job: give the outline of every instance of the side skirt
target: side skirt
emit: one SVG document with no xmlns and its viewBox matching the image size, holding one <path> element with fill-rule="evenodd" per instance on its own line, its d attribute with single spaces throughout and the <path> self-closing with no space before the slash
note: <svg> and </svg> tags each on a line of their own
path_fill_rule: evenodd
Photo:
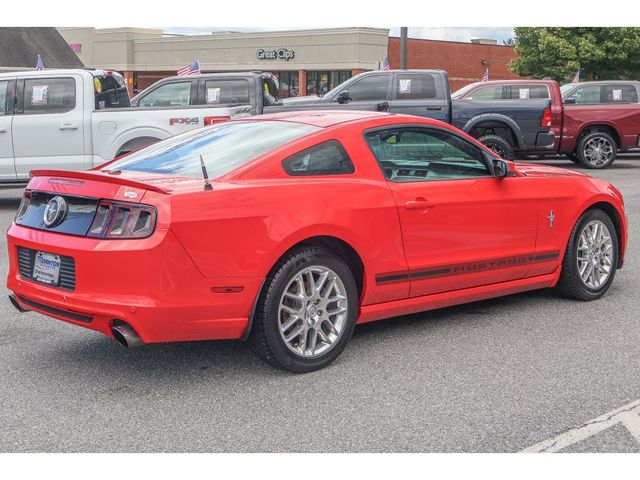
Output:
<svg viewBox="0 0 640 480">
<path fill-rule="evenodd" d="M 545 275 L 470 288 L 410 298 L 377 304 L 362 306 L 356 323 L 360 324 L 401 315 L 406 315 L 461 304 L 533 290 L 552 287 L 557 282 L 561 266 L 554 273 Z"/>
</svg>

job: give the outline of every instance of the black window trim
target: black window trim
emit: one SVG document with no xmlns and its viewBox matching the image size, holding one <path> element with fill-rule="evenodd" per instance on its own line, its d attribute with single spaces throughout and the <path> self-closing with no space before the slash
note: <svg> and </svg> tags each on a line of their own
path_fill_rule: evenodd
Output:
<svg viewBox="0 0 640 480">
<path fill-rule="evenodd" d="M 336 138 L 330 138 L 316 143 L 288 156 L 281 161 L 281 166 L 286 175 L 289 177 L 297 178 L 302 177 L 326 177 L 349 176 L 355 175 L 358 172 L 355 164 L 341 141 Z M 316 148 L 327 143 L 336 143 L 339 149 L 349 161 L 353 168 L 353 172 L 347 173 L 312 173 L 307 173 L 293 174 L 287 171 L 285 164 L 288 160 L 307 151 L 308 150 Z"/>
<path fill-rule="evenodd" d="M 61 75 L 57 76 L 17 77 L 16 94 L 16 102 L 14 111 L 14 115 L 23 115 L 27 116 L 36 115 L 55 115 L 68 113 L 76 109 L 78 105 L 78 98 L 77 77 L 69 75 Z M 71 109 L 63 110 L 24 113 L 24 105 L 25 83 L 29 80 L 58 80 L 61 79 L 71 79 L 74 83 L 74 103 Z"/>
<path fill-rule="evenodd" d="M 362 133 L 362 139 L 364 142 L 379 168 L 382 175 L 383 180 L 399 184 L 407 184 L 452 181 L 466 181 L 490 178 L 496 177 L 491 173 L 493 170 L 489 163 L 486 152 L 481 148 L 471 142 L 466 138 L 458 133 L 447 128 L 441 127 L 434 125 L 429 125 L 418 123 L 402 123 L 400 124 L 392 124 L 365 129 Z M 480 151 L 483 162 L 489 173 L 487 176 L 479 176 L 466 178 L 421 180 L 399 182 L 387 178 L 383 166 L 366 139 L 367 134 L 385 130 L 395 129 L 397 128 L 417 128 L 427 130 L 434 130 L 444 132 L 454 136 Z"/>
</svg>

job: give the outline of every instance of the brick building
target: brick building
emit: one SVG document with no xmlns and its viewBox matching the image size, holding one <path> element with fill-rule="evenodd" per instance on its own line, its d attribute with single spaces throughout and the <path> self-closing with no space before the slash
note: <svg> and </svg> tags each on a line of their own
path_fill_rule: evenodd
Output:
<svg viewBox="0 0 640 480">
<path fill-rule="evenodd" d="M 491 80 L 504 79 L 516 79 L 523 78 L 507 70 L 508 65 L 517 55 L 511 46 L 498 45 L 495 40 L 471 40 L 472 43 L 417 39 L 409 38 L 407 44 L 407 68 L 427 68 L 442 69 L 448 72 L 451 89 L 454 91 L 470 83 L 481 80 L 487 67 L 489 71 L 489 76 Z M 391 69 L 400 68 L 400 38 L 390 36 L 388 46 L 388 56 Z"/>
</svg>

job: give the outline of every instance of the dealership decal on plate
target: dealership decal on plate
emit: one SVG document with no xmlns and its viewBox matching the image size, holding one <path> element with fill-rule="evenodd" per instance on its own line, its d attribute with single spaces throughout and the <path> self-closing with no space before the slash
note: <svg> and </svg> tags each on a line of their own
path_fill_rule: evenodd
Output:
<svg viewBox="0 0 640 480">
<path fill-rule="evenodd" d="M 59 275 L 61 262 L 60 257 L 61 256 L 38 251 L 35 256 L 33 272 L 33 278 L 38 281 L 52 285 L 57 285 L 59 281 Z"/>
</svg>

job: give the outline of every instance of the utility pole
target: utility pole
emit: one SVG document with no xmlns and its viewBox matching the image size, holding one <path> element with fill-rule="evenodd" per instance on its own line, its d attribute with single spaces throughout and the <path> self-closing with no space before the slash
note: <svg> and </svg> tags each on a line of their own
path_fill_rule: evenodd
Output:
<svg viewBox="0 0 640 480">
<path fill-rule="evenodd" d="M 407 69 L 407 45 L 408 27 L 401 27 L 400 30 L 400 69 Z"/>
</svg>

